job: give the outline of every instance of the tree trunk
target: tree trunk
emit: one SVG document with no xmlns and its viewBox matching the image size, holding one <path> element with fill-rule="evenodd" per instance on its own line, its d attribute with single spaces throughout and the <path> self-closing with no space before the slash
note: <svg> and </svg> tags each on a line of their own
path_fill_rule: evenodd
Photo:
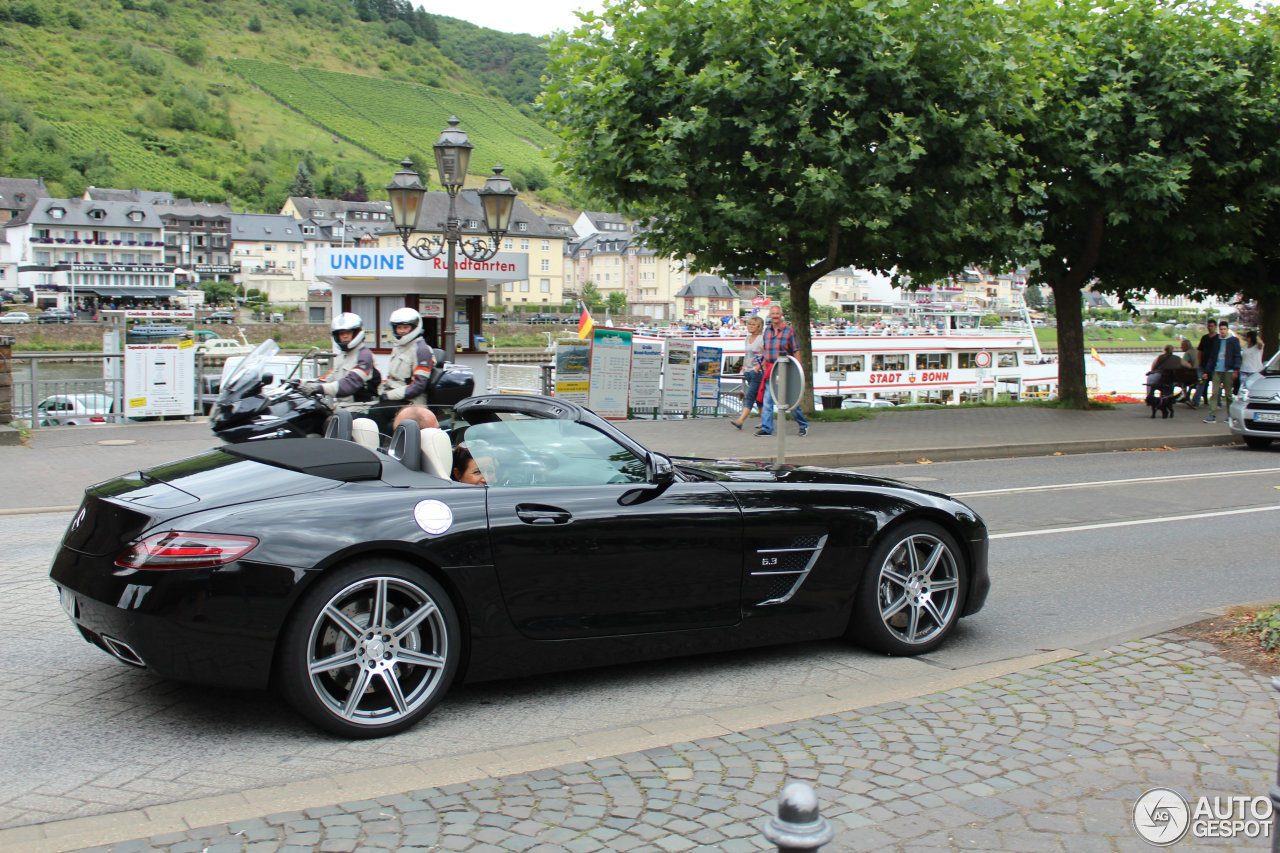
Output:
<svg viewBox="0 0 1280 853">
<path fill-rule="evenodd" d="M 1087 393 L 1083 337 L 1081 288 L 1069 280 L 1054 280 L 1051 284 L 1056 306 L 1058 353 L 1059 398 L 1067 407 L 1084 409 L 1088 408 L 1089 402 Z"/>
<path fill-rule="evenodd" d="M 790 297 L 791 301 L 791 321 L 797 340 L 798 351 L 797 356 L 805 376 L 805 392 L 801 398 L 801 407 L 807 416 L 814 413 L 814 401 L 812 368 L 813 364 L 811 334 L 811 322 L 809 298 L 812 282 L 802 276 L 792 280 Z"/>
<path fill-rule="evenodd" d="M 1264 349 L 1264 360 L 1274 356 L 1280 346 L 1280 283 L 1273 285 L 1270 280 L 1270 265 L 1260 264 L 1256 272 L 1255 290 L 1258 309 L 1259 339 Z"/>
</svg>

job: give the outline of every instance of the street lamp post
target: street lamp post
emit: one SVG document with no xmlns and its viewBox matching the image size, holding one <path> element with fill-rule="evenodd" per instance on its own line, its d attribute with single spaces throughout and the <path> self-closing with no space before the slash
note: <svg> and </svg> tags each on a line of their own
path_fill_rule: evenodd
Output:
<svg viewBox="0 0 1280 853">
<path fill-rule="evenodd" d="M 455 309 L 456 287 L 456 255 L 459 250 L 465 257 L 477 262 L 487 261 L 498 253 L 500 241 L 507 231 L 517 193 L 500 166 L 495 166 L 483 189 L 478 191 L 489 237 L 473 236 L 464 240 L 456 208 L 456 199 L 463 186 L 473 145 L 458 126 L 459 120 L 453 116 L 433 147 L 440 181 L 449 197 L 448 211 L 442 234 L 424 235 L 410 242 L 417 225 L 427 190 L 407 157 L 386 188 L 391 205 L 394 224 L 406 251 L 418 260 L 431 260 L 447 250 L 447 277 L 442 340 L 446 359 L 452 361 L 456 352 Z"/>
</svg>

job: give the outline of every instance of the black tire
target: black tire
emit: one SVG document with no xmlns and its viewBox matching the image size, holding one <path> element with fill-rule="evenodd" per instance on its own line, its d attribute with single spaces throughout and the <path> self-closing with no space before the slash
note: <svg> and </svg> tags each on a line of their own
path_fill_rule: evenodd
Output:
<svg viewBox="0 0 1280 853">
<path fill-rule="evenodd" d="M 462 649 L 457 613 L 444 589 L 427 574 L 407 564 L 389 559 L 361 559 L 324 575 L 304 596 L 281 636 L 277 682 L 286 700 L 315 724 L 335 734 L 351 738 L 383 737 L 405 730 L 424 718 L 445 695 L 455 674 Z"/>
<path fill-rule="evenodd" d="M 1245 443 L 1249 448 L 1257 450 L 1265 450 L 1270 446 L 1272 439 L 1266 437 L 1245 435 L 1243 438 Z"/>
<path fill-rule="evenodd" d="M 865 646 L 894 655 L 909 656 L 931 651 L 944 641 L 958 620 L 964 604 L 968 573 L 963 554 L 953 537 L 937 524 L 918 520 L 891 529 L 872 551 L 860 582 L 847 633 L 849 638 Z"/>
</svg>

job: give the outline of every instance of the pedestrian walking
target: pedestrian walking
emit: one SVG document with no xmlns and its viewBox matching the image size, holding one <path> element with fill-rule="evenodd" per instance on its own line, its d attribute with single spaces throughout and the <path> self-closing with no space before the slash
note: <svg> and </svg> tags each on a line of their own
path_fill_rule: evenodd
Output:
<svg viewBox="0 0 1280 853">
<path fill-rule="evenodd" d="M 760 386 L 764 373 L 763 339 L 764 321 L 758 316 L 752 316 L 746 320 L 746 336 L 743 369 L 745 389 L 742 412 L 739 417 L 731 422 L 734 427 L 741 430 L 757 401 Z"/>
<path fill-rule="evenodd" d="M 1256 330 L 1246 330 L 1245 335 L 1246 342 L 1242 349 L 1242 359 L 1239 374 L 1239 388 L 1245 388 L 1249 377 L 1261 371 L 1263 366 L 1263 349 Z"/>
<path fill-rule="evenodd" d="M 779 358 L 797 353 L 798 347 L 793 328 L 784 320 L 781 305 L 770 305 L 770 321 L 763 334 L 763 357 L 769 373 Z M 772 435 L 774 431 L 774 402 L 770 386 L 766 382 L 761 414 L 761 427 L 755 432 L 757 436 Z M 792 411 L 799 428 L 799 436 L 804 437 L 808 432 L 808 423 L 802 408 L 798 407 Z"/>
<path fill-rule="evenodd" d="M 1210 371 L 1209 415 L 1203 421 L 1207 423 L 1216 423 L 1216 411 L 1221 397 L 1223 408 L 1230 404 L 1236 380 L 1239 375 L 1242 357 L 1240 341 L 1230 333 L 1229 323 L 1221 320 L 1218 324 L 1218 335 L 1211 345 L 1206 365 Z"/>
<path fill-rule="evenodd" d="M 1216 320 L 1211 319 L 1206 322 L 1206 332 L 1201 338 L 1197 346 L 1198 358 L 1199 381 L 1192 397 L 1192 409 L 1197 408 L 1203 400 L 1207 391 L 1211 369 L 1208 360 L 1209 350 L 1217 336 L 1217 324 Z"/>
</svg>

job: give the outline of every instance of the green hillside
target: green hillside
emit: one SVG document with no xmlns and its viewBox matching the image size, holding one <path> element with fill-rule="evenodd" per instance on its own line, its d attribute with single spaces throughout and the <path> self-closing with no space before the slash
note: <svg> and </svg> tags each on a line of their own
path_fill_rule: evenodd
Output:
<svg viewBox="0 0 1280 853">
<path fill-rule="evenodd" d="M 422 166 L 431 163 L 430 146 L 450 115 L 457 115 L 477 147 L 471 171 L 480 177 L 499 161 L 520 188 L 556 202 L 560 197 L 546 153 L 555 138 L 528 115 L 546 50 L 541 40 L 495 32 L 427 14 L 400 0 L 90 0 L 77 3 L 0 0 L 0 176 L 44 177 L 55 195 L 78 196 L 87 185 L 167 190 L 196 199 L 229 200 L 238 209 L 278 211 L 302 162 L 321 195 L 335 197 L 363 185 L 374 199 L 406 153 Z M 446 51 L 460 54 L 465 64 L 455 62 Z"/>
</svg>

